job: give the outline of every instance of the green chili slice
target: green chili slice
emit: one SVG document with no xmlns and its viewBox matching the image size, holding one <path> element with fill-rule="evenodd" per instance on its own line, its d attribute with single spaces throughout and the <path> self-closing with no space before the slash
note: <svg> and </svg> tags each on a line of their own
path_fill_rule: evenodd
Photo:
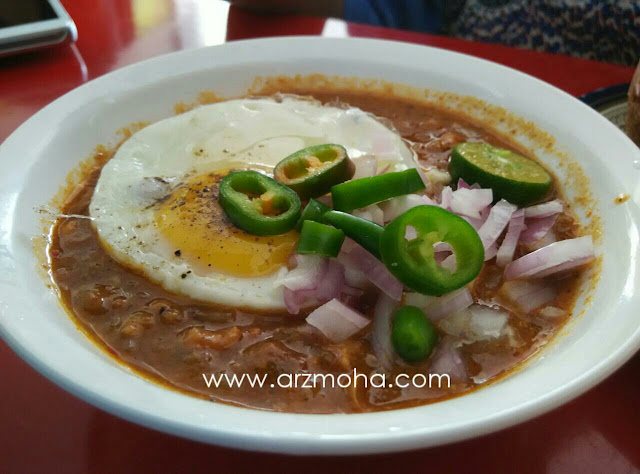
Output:
<svg viewBox="0 0 640 474">
<path fill-rule="evenodd" d="M 438 339 L 438 335 L 433 325 L 430 321 L 420 309 L 414 306 L 405 306 L 398 309 L 394 315 L 392 321 L 392 343 L 397 354 L 403 359 L 408 362 L 419 362 L 427 358 L 431 353 L 435 347 Z"/>
<path fill-rule="evenodd" d="M 303 199 L 318 197 L 328 193 L 333 186 L 348 180 L 352 178 L 355 172 L 355 166 L 348 156 L 346 150 L 343 146 L 335 144 L 325 144 L 305 148 L 296 152 L 285 158 L 277 164 L 274 170 L 274 176 L 276 180 L 292 189 Z"/>
<path fill-rule="evenodd" d="M 346 212 L 365 207 L 372 204 L 390 199 L 397 196 L 409 194 L 426 188 L 416 169 L 411 168 L 403 171 L 382 174 L 377 176 L 362 178 L 336 185 L 331 188 L 334 209 Z"/>
<path fill-rule="evenodd" d="M 380 251 L 380 239 L 384 229 L 383 227 L 368 220 L 342 212 L 333 210 L 326 212 L 323 216 L 323 221 L 341 230 L 349 237 L 359 244 L 373 255 L 379 259 L 381 258 Z"/>
<path fill-rule="evenodd" d="M 484 260 L 484 250 L 482 242 L 475 229 L 461 217 L 436 206 L 417 206 L 400 215 L 385 227 L 380 240 L 380 250 L 383 262 L 389 271 L 406 286 L 417 292 L 428 295 L 441 295 L 462 287 L 474 279 L 481 270 Z M 453 272 L 438 265 L 434 257 L 434 243 L 445 242 L 451 246 L 456 259 L 456 270 Z M 407 227 L 412 227 L 417 235 L 413 240 L 407 240 Z"/>
<path fill-rule="evenodd" d="M 300 216 L 300 200 L 297 194 L 290 189 L 271 178 L 255 171 L 238 171 L 230 173 L 221 180 L 219 188 L 219 202 L 222 208 L 234 225 L 251 234 L 258 235 L 274 235 L 283 234 L 291 230 L 295 225 Z"/>
<path fill-rule="evenodd" d="M 330 226 L 309 220 L 303 222 L 303 224 L 296 252 L 302 254 L 311 254 L 329 257 L 333 258 L 338 256 L 346 235 L 343 231 Z"/>
<path fill-rule="evenodd" d="M 320 202 L 314 199 L 310 199 L 308 203 L 302 212 L 301 216 L 296 225 L 296 230 L 301 231 L 304 221 L 308 220 L 317 222 L 321 222 L 323 215 L 327 212 L 331 210 L 331 208 Z"/>
</svg>

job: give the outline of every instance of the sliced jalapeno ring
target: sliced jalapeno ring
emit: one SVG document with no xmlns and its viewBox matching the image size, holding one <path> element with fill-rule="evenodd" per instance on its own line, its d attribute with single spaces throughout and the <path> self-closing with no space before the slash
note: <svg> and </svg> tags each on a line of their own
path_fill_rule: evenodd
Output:
<svg viewBox="0 0 640 474">
<path fill-rule="evenodd" d="M 381 226 L 368 220 L 342 212 L 333 210 L 326 212 L 323 216 L 323 221 L 341 230 L 349 237 L 359 244 L 377 258 L 380 259 L 380 239 L 384 228 Z"/>
<path fill-rule="evenodd" d="M 411 168 L 403 171 L 387 173 L 371 177 L 361 178 L 334 186 L 331 191 L 334 209 L 345 212 L 349 212 L 353 210 L 362 208 L 372 204 L 425 189 L 425 185 L 416 169 Z"/>
<path fill-rule="evenodd" d="M 219 203 L 233 224 L 248 233 L 256 235 L 276 235 L 283 234 L 291 230 L 295 225 L 300 216 L 300 200 L 297 194 L 290 189 L 271 178 L 255 171 L 237 171 L 230 173 L 221 180 L 219 188 Z"/>
<path fill-rule="evenodd" d="M 274 170 L 274 176 L 276 180 L 294 190 L 302 199 L 315 198 L 328 193 L 332 186 L 351 179 L 355 172 L 355 166 L 348 156 L 346 150 L 343 146 L 335 144 L 325 144 L 305 148 L 296 152 L 285 158 L 277 164 Z"/>
<path fill-rule="evenodd" d="M 301 216 L 296 225 L 296 230 L 301 231 L 304 221 L 309 220 L 317 222 L 322 222 L 322 216 L 327 212 L 331 210 L 331 208 L 320 202 L 314 199 L 310 199 L 308 203 L 302 212 Z"/>
<path fill-rule="evenodd" d="M 296 251 L 301 254 L 313 254 L 333 258 L 337 257 L 344 241 L 345 235 L 343 231 L 330 226 L 309 220 L 303 222 L 303 224 Z"/>
<path fill-rule="evenodd" d="M 385 227 L 380 239 L 380 250 L 383 262 L 389 271 L 407 287 L 417 292 L 428 295 L 441 295 L 462 287 L 474 279 L 480 271 L 484 262 L 484 250 L 482 242 L 476 231 L 467 221 L 452 213 L 436 206 L 417 206 L 400 215 Z M 438 265 L 435 259 L 433 245 L 439 242 L 447 242 L 451 247 L 456 259 L 456 270 L 453 272 Z M 407 227 L 412 227 L 418 235 L 415 239 L 407 240 Z"/>
</svg>

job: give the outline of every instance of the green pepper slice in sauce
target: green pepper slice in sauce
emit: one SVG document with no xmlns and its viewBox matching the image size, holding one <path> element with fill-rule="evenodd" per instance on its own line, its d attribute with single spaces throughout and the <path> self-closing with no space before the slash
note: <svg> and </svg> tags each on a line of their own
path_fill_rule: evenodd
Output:
<svg viewBox="0 0 640 474">
<path fill-rule="evenodd" d="M 439 207 L 426 205 L 412 208 L 396 218 L 385 227 L 380 239 L 380 250 L 383 262 L 390 272 L 407 287 L 419 293 L 430 295 L 441 295 L 462 287 L 473 280 L 481 270 L 484 260 L 484 250 L 482 242 L 476 231 L 470 224 L 460 217 Z M 451 246 L 456 259 L 456 270 L 453 272 L 438 265 L 434 256 L 434 243 L 445 242 Z M 407 240 L 407 227 L 412 227 L 417 235 L 414 239 Z"/>
<path fill-rule="evenodd" d="M 315 198 L 328 193 L 333 186 L 348 180 L 352 178 L 355 172 L 355 166 L 348 156 L 346 150 L 343 146 L 335 144 L 325 144 L 305 148 L 296 152 L 285 158 L 277 164 L 274 170 L 275 179 L 293 190 L 303 199 Z"/>
<path fill-rule="evenodd" d="M 336 185 L 331 190 L 333 205 L 336 210 L 348 212 L 365 207 L 372 204 L 425 189 L 425 185 L 416 169 L 412 168 L 403 171 L 387 173 L 371 177 L 362 178 Z"/>
<path fill-rule="evenodd" d="M 277 235 L 286 233 L 294 227 L 300 216 L 301 203 L 299 197 L 295 192 L 271 178 L 255 171 L 238 171 L 230 173 L 221 180 L 219 188 L 219 202 L 222 208 L 235 226 L 253 235 Z"/>
</svg>

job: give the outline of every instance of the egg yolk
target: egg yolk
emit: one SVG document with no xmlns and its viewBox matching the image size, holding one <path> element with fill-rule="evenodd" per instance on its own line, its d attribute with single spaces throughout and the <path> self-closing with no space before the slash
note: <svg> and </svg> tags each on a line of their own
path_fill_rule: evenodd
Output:
<svg viewBox="0 0 640 474">
<path fill-rule="evenodd" d="M 174 249 L 175 255 L 183 259 L 196 269 L 213 271 L 236 277 L 258 277 L 271 274 L 283 265 L 297 244 L 297 233 L 293 231 L 282 235 L 270 236 L 258 236 L 249 234 L 235 227 L 230 221 L 218 203 L 218 184 L 226 172 L 217 172 L 195 177 L 177 187 L 158 207 L 155 213 L 155 222 L 159 230 Z"/>
</svg>

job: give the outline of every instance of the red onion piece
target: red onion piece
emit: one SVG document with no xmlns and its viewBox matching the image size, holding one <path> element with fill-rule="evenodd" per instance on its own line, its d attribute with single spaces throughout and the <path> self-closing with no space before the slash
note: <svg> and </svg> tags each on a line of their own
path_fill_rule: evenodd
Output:
<svg viewBox="0 0 640 474">
<path fill-rule="evenodd" d="M 343 247 L 338 257 L 342 261 L 353 266 L 365 274 L 374 285 L 394 299 L 399 301 L 402 297 L 403 290 L 403 286 L 387 269 L 383 263 L 359 245 L 357 245 L 347 252 Z"/>
<path fill-rule="evenodd" d="M 456 273 L 457 266 L 455 254 L 452 253 L 446 257 L 440 264 L 441 267 L 447 269 L 452 273 Z"/>
<path fill-rule="evenodd" d="M 327 269 L 322 277 L 318 286 L 313 291 L 313 297 L 320 302 L 325 302 L 335 298 L 338 298 L 342 292 L 345 282 L 345 274 L 343 265 L 339 262 L 333 259 L 329 259 Z"/>
<path fill-rule="evenodd" d="M 439 345 L 439 346 L 431 361 L 429 368 L 429 373 L 434 374 L 448 374 L 452 381 L 466 381 L 468 377 L 465 363 L 464 363 L 458 349 L 454 347 L 450 341 L 445 341 Z"/>
<path fill-rule="evenodd" d="M 408 194 L 409 195 L 400 196 L 379 204 L 379 206 L 384 213 L 384 221 L 388 222 L 394 219 L 408 210 L 419 205 L 438 205 L 426 195 Z"/>
<path fill-rule="evenodd" d="M 415 167 L 424 185 L 427 190 L 431 186 L 431 182 L 421 166 L 417 163 L 416 162 Z"/>
<path fill-rule="evenodd" d="M 513 213 L 517 210 L 518 207 L 502 199 L 492 207 L 487 219 L 478 232 L 486 251 L 495 244 L 497 240 L 504 230 L 508 223 Z M 485 254 L 485 261 L 490 259 Z"/>
<path fill-rule="evenodd" d="M 539 278 L 576 267 L 587 263 L 594 259 L 595 254 L 592 237 L 588 235 L 582 237 L 560 241 L 549 245 L 526 255 L 510 263 L 505 270 L 505 280 L 512 280 L 518 278 L 530 278 L 535 277 Z"/>
<path fill-rule="evenodd" d="M 280 278 L 276 280 L 275 285 L 282 285 L 290 290 L 296 291 L 303 290 L 310 290 L 316 288 L 327 268 L 328 263 L 328 259 L 319 256 L 309 255 L 294 254 L 292 258 L 295 261 L 296 267 Z"/>
<path fill-rule="evenodd" d="M 440 206 L 443 208 L 448 210 L 450 207 L 453 192 L 451 187 L 447 186 L 442 189 L 442 190 L 440 198 Z"/>
<path fill-rule="evenodd" d="M 481 219 L 481 211 L 492 203 L 493 199 L 493 193 L 491 189 L 482 189 L 460 188 L 452 193 L 449 205 L 450 210 L 456 214 L 476 219 Z"/>
<path fill-rule="evenodd" d="M 496 243 L 495 243 L 485 251 L 485 261 L 489 261 L 490 260 L 496 256 L 498 252 L 498 247 Z"/>
<path fill-rule="evenodd" d="M 355 171 L 354 175 L 352 179 L 356 179 L 375 176 L 378 168 L 378 162 L 376 157 L 372 155 L 363 155 L 363 156 L 351 159 L 355 165 Z"/>
<path fill-rule="evenodd" d="M 500 289 L 499 294 L 507 298 L 510 304 L 526 313 L 530 312 L 539 307 L 548 303 L 556 298 L 557 293 L 554 287 L 547 285 L 541 281 L 519 280 L 512 280 L 504 283 Z"/>
<path fill-rule="evenodd" d="M 458 189 L 481 189 L 480 185 L 476 183 L 475 182 L 472 186 L 467 183 L 461 178 L 459 178 L 457 186 Z"/>
<path fill-rule="evenodd" d="M 526 227 L 522 232 L 520 237 L 520 241 L 527 244 L 531 244 L 536 242 L 543 238 L 552 228 L 559 214 L 554 214 L 549 216 L 527 220 Z"/>
<path fill-rule="evenodd" d="M 547 217 L 552 215 L 561 213 L 563 210 L 563 202 L 557 199 L 555 200 L 536 205 L 524 208 L 524 214 L 526 218 L 540 218 Z"/>
<path fill-rule="evenodd" d="M 399 303 L 382 292 L 378 298 L 374 311 L 373 329 L 371 342 L 374 353 L 382 367 L 388 370 L 392 368 L 395 355 L 391 337 L 392 327 L 392 317 Z"/>
<path fill-rule="evenodd" d="M 369 324 L 371 321 L 359 313 L 355 311 L 336 299 L 332 300 L 317 308 L 306 318 L 307 323 L 319 329 L 327 338 L 336 343 L 342 342 Z"/>
<path fill-rule="evenodd" d="M 501 337 L 508 320 L 508 314 L 504 312 L 486 305 L 474 304 L 469 307 L 469 312 L 472 314 L 469 322 L 469 329 L 475 340 L 483 340 Z"/>
<path fill-rule="evenodd" d="M 290 314 L 298 314 L 301 308 L 328 301 L 341 295 L 345 283 L 344 268 L 340 262 L 316 256 L 295 254 L 294 258 L 299 265 L 277 282 L 284 286 L 283 293 L 285 304 Z"/>
<path fill-rule="evenodd" d="M 384 221 L 385 217 L 384 213 L 380 207 L 375 204 L 373 204 L 364 208 L 353 211 L 352 215 L 371 221 L 379 225 L 384 225 Z"/>
<path fill-rule="evenodd" d="M 524 223 L 524 216 L 525 212 L 521 209 L 514 212 L 509 222 L 507 233 L 496 255 L 496 262 L 498 266 L 503 267 L 512 261 L 515 250 L 521 233 L 525 226 Z"/>
<path fill-rule="evenodd" d="M 468 288 L 464 287 L 436 298 L 434 302 L 430 304 L 424 309 L 427 316 L 431 321 L 436 321 L 466 308 L 473 304 L 473 298 Z"/>
</svg>

